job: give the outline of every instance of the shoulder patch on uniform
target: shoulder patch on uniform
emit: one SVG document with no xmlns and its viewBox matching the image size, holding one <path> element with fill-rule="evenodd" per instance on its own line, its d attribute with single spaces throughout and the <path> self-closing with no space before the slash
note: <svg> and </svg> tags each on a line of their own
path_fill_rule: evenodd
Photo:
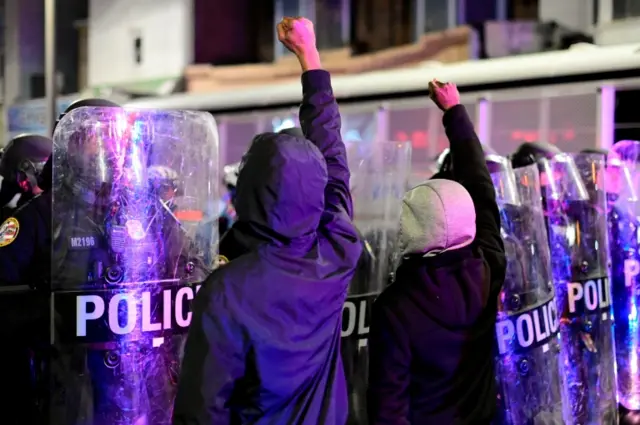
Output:
<svg viewBox="0 0 640 425">
<path fill-rule="evenodd" d="M 10 244 L 17 238 L 19 231 L 20 226 L 18 221 L 15 217 L 11 217 L 6 220 L 0 226 L 0 247 L 4 247 Z"/>
<path fill-rule="evenodd" d="M 229 261 L 227 257 L 223 255 L 219 255 L 216 257 L 215 264 L 215 268 L 225 265 L 229 263 Z"/>
</svg>

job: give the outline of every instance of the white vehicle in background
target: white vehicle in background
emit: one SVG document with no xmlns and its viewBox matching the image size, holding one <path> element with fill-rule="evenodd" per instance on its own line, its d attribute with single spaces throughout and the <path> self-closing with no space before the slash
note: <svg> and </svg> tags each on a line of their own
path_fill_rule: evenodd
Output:
<svg viewBox="0 0 640 425">
<path fill-rule="evenodd" d="M 509 154 L 523 141 L 544 141 L 556 144 L 565 151 L 578 151 L 585 148 L 609 148 L 614 139 L 616 92 L 640 88 L 640 44 L 600 47 L 587 44 L 578 44 L 567 50 L 458 63 L 446 65 L 430 62 L 417 67 L 373 72 L 357 75 L 338 75 L 333 77 L 334 91 L 341 104 L 345 140 L 356 144 L 383 141 L 411 142 L 413 148 L 412 161 L 415 168 L 427 167 L 447 144 L 440 122 L 441 114 L 426 100 L 426 84 L 433 78 L 455 82 L 463 93 L 462 101 L 475 118 L 478 133 L 482 141 L 501 154 Z M 238 161 L 255 133 L 262 131 L 272 131 L 296 124 L 296 108 L 301 96 L 298 80 L 239 90 L 192 94 L 187 93 L 160 98 L 139 99 L 129 103 L 131 107 L 203 110 L 209 111 L 215 115 L 219 124 L 221 143 L 221 157 L 227 164 Z"/>
</svg>

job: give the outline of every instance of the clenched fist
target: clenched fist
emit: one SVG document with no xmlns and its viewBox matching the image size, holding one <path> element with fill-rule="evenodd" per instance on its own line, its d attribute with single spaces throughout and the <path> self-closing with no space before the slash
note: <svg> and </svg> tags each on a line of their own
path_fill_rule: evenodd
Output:
<svg viewBox="0 0 640 425">
<path fill-rule="evenodd" d="M 446 111 L 459 104 L 460 104 L 460 97 L 459 92 L 455 84 L 451 83 L 443 83 L 434 79 L 429 84 L 429 96 L 432 100 L 442 111 Z"/>
<path fill-rule="evenodd" d="M 277 32 L 279 41 L 289 50 L 297 56 L 300 57 L 316 51 L 316 39 L 313 24 L 309 19 L 298 17 L 284 17 L 277 26 Z"/>
</svg>

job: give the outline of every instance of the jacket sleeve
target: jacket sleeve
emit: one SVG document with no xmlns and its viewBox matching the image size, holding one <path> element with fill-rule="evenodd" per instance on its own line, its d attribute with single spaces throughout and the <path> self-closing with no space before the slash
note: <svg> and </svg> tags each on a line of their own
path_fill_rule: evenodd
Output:
<svg viewBox="0 0 640 425">
<path fill-rule="evenodd" d="M 474 244 L 482 249 L 484 256 L 490 267 L 492 278 L 498 278 L 505 275 L 506 263 L 504 247 L 500 232 L 500 217 L 494 187 L 485 160 L 483 149 L 464 106 L 458 105 L 449 110 L 444 114 L 443 121 L 448 139 L 451 147 L 451 156 L 455 179 L 466 188 L 474 202 L 476 214 L 476 236 Z"/>
<path fill-rule="evenodd" d="M 369 425 L 409 425 L 410 399 L 409 393 L 411 356 L 408 337 L 395 315 L 382 306 L 379 300 L 374 303 L 372 311 L 372 319 L 369 336 L 369 384 L 367 400 Z"/>
<path fill-rule="evenodd" d="M 338 106 L 332 90 L 330 75 L 327 71 L 321 70 L 306 71 L 302 76 L 303 98 L 299 114 L 301 126 L 305 137 L 317 146 L 325 158 L 328 172 L 328 182 L 325 192 L 325 209 L 334 212 L 344 211 L 353 219 L 353 208 L 351 195 L 349 187 L 350 174 L 347 161 L 346 150 L 341 134 L 341 121 Z"/>
<path fill-rule="evenodd" d="M 216 288 L 222 286 L 213 280 L 215 273 L 203 286 L 194 300 L 192 318 L 182 363 L 173 415 L 173 425 L 232 425 L 232 412 L 226 405 L 230 398 L 236 381 L 244 375 L 244 364 L 247 338 L 241 327 L 232 320 L 225 295 Z"/>
</svg>

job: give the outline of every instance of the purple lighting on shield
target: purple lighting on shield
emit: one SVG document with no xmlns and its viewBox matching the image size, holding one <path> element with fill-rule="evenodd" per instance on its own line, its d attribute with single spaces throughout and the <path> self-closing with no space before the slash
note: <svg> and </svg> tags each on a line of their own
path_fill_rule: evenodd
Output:
<svg viewBox="0 0 640 425">
<path fill-rule="evenodd" d="M 146 233 L 140 221 L 132 219 L 129 219 L 124 226 L 126 226 L 128 235 L 134 240 L 138 241 L 144 239 Z"/>
</svg>

